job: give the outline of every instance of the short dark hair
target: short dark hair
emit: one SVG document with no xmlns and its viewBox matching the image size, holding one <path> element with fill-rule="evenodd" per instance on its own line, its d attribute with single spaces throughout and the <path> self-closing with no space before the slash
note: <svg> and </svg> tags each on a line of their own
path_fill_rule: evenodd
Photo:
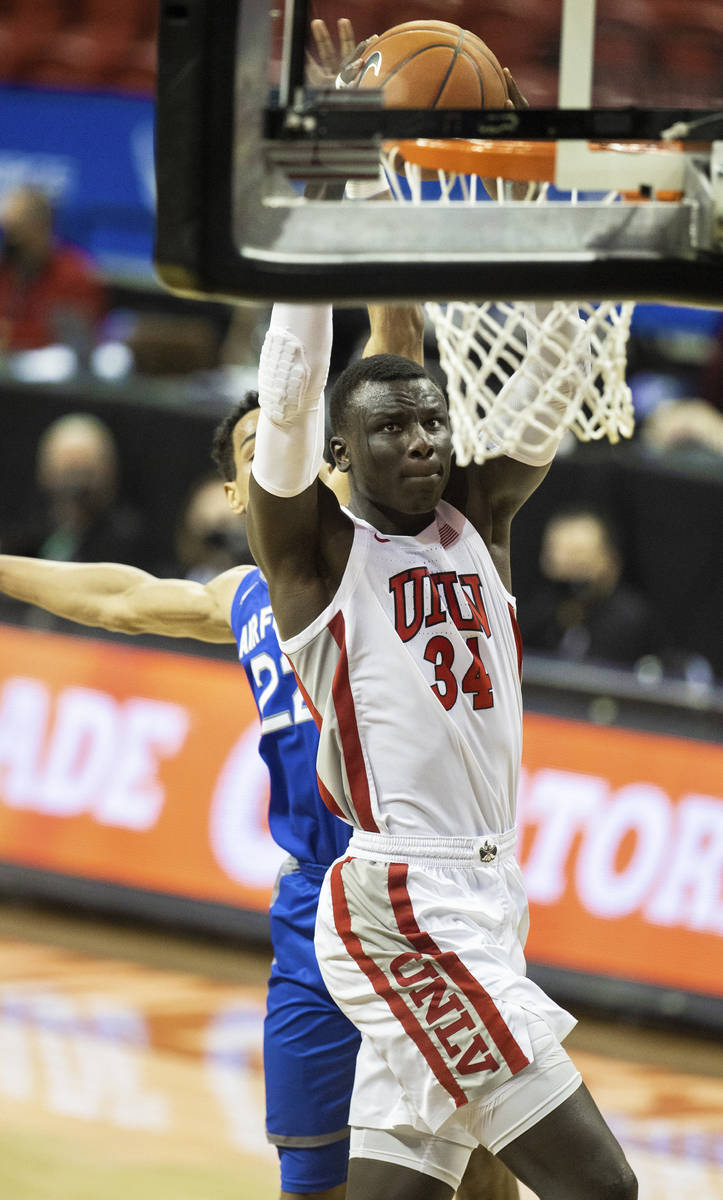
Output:
<svg viewBox="0 0 723 1200">
<path fill-rule="evenodd" d="M 211 456 L 224 482 L 230 482 L 236 479 L 236 470 L 233 445 L 233 432 L 239 421 L 246 415 L 259 407 L 258 391 L 248 391 L 234 406 L 218 425 L 214 431 L 211 452 Z"/>
<path fill-rule="evenodd" d="M 330 401 L 330 427 L 334 435 L 343 429 L 350 398 L 363 382 L 389 382 L 402 379 L 412 379 L 431 378 L 423 366 L 411 359 L 391 354 L 378 354 L 357 360 L 344 369 L 338 377 L 332 389 Z"/>
</svg>

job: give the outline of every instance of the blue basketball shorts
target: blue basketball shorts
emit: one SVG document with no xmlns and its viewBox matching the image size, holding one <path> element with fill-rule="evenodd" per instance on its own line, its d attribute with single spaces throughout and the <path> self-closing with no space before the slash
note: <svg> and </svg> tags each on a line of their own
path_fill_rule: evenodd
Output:
<svg viewBox="0 0 723 1200">
<path fill-rule="evenodd" d="M 271 935 L 274 954 L 268 991 L 267 1012 L 264 1025 L 264 1059 L 266 1098 L 266 1127 L 268 1140 L 276 1146 L 280 1157 L 282 1190 L 300 1193 L 322 1191 L 343 1183 L 347 1175 L 349 1140 L 348 1115 L 360 1037 L 354 1025 L 339 1011 L 326 990 L 316 962 L 313 939 L 319 893 L 326 869 L 305 863 L 299 869 L 281 874 L 271 912 Z"/>
</svg>

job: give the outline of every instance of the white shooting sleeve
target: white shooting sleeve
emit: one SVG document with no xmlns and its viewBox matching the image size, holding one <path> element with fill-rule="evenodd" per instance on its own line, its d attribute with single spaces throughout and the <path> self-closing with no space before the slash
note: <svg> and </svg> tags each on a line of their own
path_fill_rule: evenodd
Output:
<svg viewBox="0 0 723 1200">
<path fill-rule="evenodd" d="M 323 461 L 325 422 L 324 390 L 329 370 L 332 340 L 332 310 L 330 305 L 308 305 L 277 303 L 274 307 L 260 357 L 258 386 L 260 414 L 257 427 L 252 472 L 260 487 L 278 497 L 292 497 L 306 490 L 317 477 Z"/>
<path fill-rule="evenodd" d="M 572 412 L 580 404 L 577 389 L 569 379 L 556 379 L 554 387 L 549 386 L 559 366 L 567 360 L 571 349 L 575 348 L 575 359 L 586 371 L 590 358 L 589 341 L 585 323 L 579 315 L 576 306 L 537 302 L 534 307 L 539 323 L 538 333 L 528 344 L 526 356 L 521 368 L 506 382 L 499 396 L 500 406 L 510 427 L 515 424 L 515 449 L 506 451 L 507 456 L 531 466 L 542 466 L 552 461 Z M 502 420 L 498 416 L 494 434 L 499 438 Z"/>
</svg>

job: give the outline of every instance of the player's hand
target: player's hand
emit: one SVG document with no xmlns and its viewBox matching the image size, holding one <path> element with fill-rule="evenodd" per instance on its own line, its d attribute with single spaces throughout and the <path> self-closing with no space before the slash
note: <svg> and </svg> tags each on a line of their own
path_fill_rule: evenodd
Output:
<svg viewBox="0 0 723 1200">
<path fill-rule="evenodd" d="M 341 17 L 337 20 L 338 49 L 323 19 L 315 19 L 310 23 L 316 51 L 316 58 L 307 50 L 306 59 L 306 80 L 309 85 L 322 88 L 335 88 L 338 77 L 345 86 L 351 84 L 359 71 L 365 51 L 370 43 L 377 39 L 376 35 L 357 43 L 350 19 Z"/>
<path fill-rule="evenodd" d="M 529 103 L 520 90 L 509 68 L 504 67 L 503 71 L 506 81 L 509 98 L 505 103 L 505 109 L 525 109 L 529 108 Z"/>
<path fill-rule="evenodd" d="M 520 90 L 509 68 L 503 68 L 508 94 L 504 107 L 509 110 L 521 110 L 529 108 L 529 103 Z M 532 196 L 527 197 L 531 186 L 525 181 L 512 181 L 508 199 L 521 200 L 533 197 L 537 190 L 537 186 L 535 186 Z M 497 178 L 483 178 L 482 183 L 491 199 L 497 200 Z"/>
</svg>

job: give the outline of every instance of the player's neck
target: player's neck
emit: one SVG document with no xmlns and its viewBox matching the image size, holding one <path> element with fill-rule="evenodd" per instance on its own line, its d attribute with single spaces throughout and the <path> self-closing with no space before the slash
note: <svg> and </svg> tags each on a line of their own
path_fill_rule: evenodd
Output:
<svg viewBox="0 0 723 1200">
<path fill-rule="evenodd" d="M 434 509 L 423 513 L 404 513 L 394 509 L 387 508 L 363 496 L 353 493 L 349 505 L 349 512 L 365 521 L 380 533 L 400 536 L 414 536 L 429 526 L 435 518 Z"/>
</svg>

